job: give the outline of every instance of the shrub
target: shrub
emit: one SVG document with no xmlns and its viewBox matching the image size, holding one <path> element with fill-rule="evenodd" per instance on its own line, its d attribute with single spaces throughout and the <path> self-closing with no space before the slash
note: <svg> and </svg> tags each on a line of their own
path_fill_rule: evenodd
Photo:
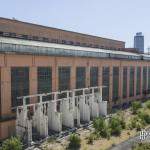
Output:
<svg viewBox="0 0 150 150">
<path fill-rule="evenodd" d="M 140 111 L 138 114 L 139 118 L 147 124 L 150 124 L 150 116 L 147 112 L 143 111 Z"/>
<path fill-rule="evenodd" d="M 136 129 L 137 131 L 141 131 L 141 130 L 143 127 L 143 123 L 140 121 L 139 120 L 136 124 Z"/>
<path fill-rule="evenodd" d="M 109 124 L 111 132 L 112 135 L 116 135 L 117 136 L 121 134 L 122 127 L 120 119 L 117 117 L 113 117 L 109 120 Z"/>
<path fill-rule="evenodd" d="M 150 148 L 150 143 L 139 143 L 135 145 L 132 147 L 132 150 L 149 150 Z"/>
<path fill-rule="evenodd" d="M 76 134 L 71 134 L 69 138 L 69 148 L 74 149 L 78 149 L 79 147 L 80 149 L 81 141 L 80 137 Z"/>
<path fill-rule="evenodd" d="M 94 132 L 90 133 L 90 135 L 86 138 L 87 140 L 88 145 L 89 144 L 93 144 L 94 140 L 100 139 L 99 138 L 100 135 L 95 132 Z"/>
<path fill-rule="evenodd" d="M 117 113 L 117 116 L 120 121 L 120 122 L 122 129 L 125 129 L 126 127 L 125 116 L 124 112 L 121 112 Z"/>
<path fill-rule="evenodd" d="M 150 100 L 149 100 L 145 103 L 147 108 L 150 109 Z"/>
<path fill-rule="evenodd" d="M 136 121 L 137 121 L 135 117 L 134 117 L 130 119 L 129 127 L 131 130 L 135 128 L 136 128 Z"/>
<path fill-rule="evenodd" d="M 103 130 L 102 130 L 100 134 L 101 136 L 101 137 L 105 138 L 110 139 L 110 130 L 108 126 L 106 125 L 105 125 Z"/>
<path fill-rule="evenodd" d="M 143 127 L 145 122 L 142 122 L 144 121 L 137 116 L 133 116 L 135 117 L 131 118 L 131 121 L 129 125 L 130 127 L 130 129 L 136 128 L 137 131 L 140 131 Z"/>
<path fill-rule="evenodd" d="M 99 131 L 103 130 L 104 126 L 105 126 L 105 122 L 104 118 L 101 117 L 99 118 L 94 119 L 93 123 L 93 127 L 94 127 L 96 132 L 101 132 Z"/>
<path fill-rule="evenodd" d="M 122 129 L 125 129 L 126 127 L 126 123 L 124 119 L 121 119 L 120 121 Z"/>
<path fill-rule="evenodd" d="M 11 137 L 10 139 L 5 140 L 2 144 L 1 150 L 22 150 L 23 148 L 22 142 L 21 142 L 19 138 L 15 137 Z"/>
<path fill-rule="evenodd" d="M 89 144 L 93 144 L 93 143 L 95 139 L 94 134 L 91 133 L 87 138 L 87 143 Z"/>
<path fill-rule="evenodd" d="M 136 101 L 132 103 L 131 109 L 133 113 L 133 114 L 137 114 L 137 112 L 142 106 L 140 102 Z"/>
<path fill-rule="evenodd" d="M 108 126 L 106 123 L 104 118 L 100 117 L 101 118 L 96 118 L 93 122 L 93 126 L 95 129 L 96 134 L 99 135 L 104 138 L 109 138 L 110 136 L 110 134 Z"/>
</svg>

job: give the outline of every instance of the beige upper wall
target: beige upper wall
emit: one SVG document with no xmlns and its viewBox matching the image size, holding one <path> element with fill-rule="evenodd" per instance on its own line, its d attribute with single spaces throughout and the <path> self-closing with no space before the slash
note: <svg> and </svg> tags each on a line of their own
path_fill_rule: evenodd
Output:
<svg viewBox="0 0 150 150">
<path fill-rule="evenodd" d="M 103 66 L 135 66 L 139 65 L 140 66 L 144 65 L 146 66 L 150 66 L 150 62 L 148 61 L 136 60 L 130 61 L 132 60 L 126 60 L 108 59 L 110 58 L 103 59 L 95 58 L 77 57 L 64 57 L 46 56 L 41 56 L 27 55 L 9 54 L 0 54 L 0 66 L 3 67 L 24 66 L 57 66 L 73 66 L 71 65 L 78 66 Z"/>
</svg>

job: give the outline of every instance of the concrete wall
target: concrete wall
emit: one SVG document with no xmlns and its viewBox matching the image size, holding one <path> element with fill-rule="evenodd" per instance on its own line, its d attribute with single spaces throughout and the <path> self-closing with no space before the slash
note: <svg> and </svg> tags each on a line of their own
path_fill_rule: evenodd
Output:
<svg viewBox="0 0 150 150">
<path fill-rule="evenodd" d="M 98 66 L 99 70 L 99 82 L 98 80 L 99 85 L 102 85 L 102 67 L 105 66 L 109 66 L 110 68 L 110 87 L 109 100 L 108 104 L 110 110 L 114 103 L 112 100 L 112 72 L 113 66 L 118 66 L 119 68 L 119 95 L 120 99 L 118 100 L 116 104 L 117 104 L 130 101 L 141 98 L 143 97 L 142 92 L 142 85 L 141 88 L 141 94 L 138 96 L 136 96 L 136 91 L 134 91 L 134 97 L 129 97 L 129 84 L 127 85 L 127 97 L 126 99 L 122 99 L 122 88 L 123 74 L 122 76 L 123 70 L 123 66 L 127 66 L 128 68 L 128 75 L 127 79 L 129 83 L 129 70 L 130 66 L 142 66 L 140 67 L 146 66 L 150 66 L 150 62 L 142 61 L 137 61 L 106 59 L 87 58 L 75 57 L 66 57 L 44 56 L 22 55 L 10 54 L 0 54 L 0 65 L 1 87 L 1 102 L 0 113 L 1 117 L 3 117 L 7 118 L 14 114 L 11 109 L 11 67 L 17 67 L 28 66 L 29 68 L 30 80 L 29 78 L 30 86 L 30 94 L 36 94 L 37 92 L 37 67 L 40 66 L 47 66 L 52 67 L 52 90 L 57 92 L 58 88 L 58 67 L 61 66 L 71 66 L 71 77 L 70 84 L 71 89 L 74 89 L 76 85 L 76 67 L 79 66 L 85 66 L 86 68 L 86 86 L 88 87 L 90 84 L 90 67 L 94 66 Z M 9 129 L 10 125 L 13 129 L 15 125 L 15 121 L 10 118 L 6 120 L 8 121 L 0 121 L 0 139 L 3 139 L 9 136 Z M 141 86 L 142 84 L 142 75 L 141 77 Z M 136 88 L 136 81 L 134 85 Z M 136 73 L 135 75 L 135 80 L 136 78 Z"/>
</svg>

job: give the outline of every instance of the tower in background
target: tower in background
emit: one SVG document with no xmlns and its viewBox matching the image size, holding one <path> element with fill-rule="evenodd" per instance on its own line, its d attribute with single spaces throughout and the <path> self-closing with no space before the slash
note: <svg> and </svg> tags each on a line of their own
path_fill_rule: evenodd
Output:
<svg viewBox="0 0 150 150">
<path fill-rule="evenodd" d="M 142 32 L 140 32 L 136 33 L 136 35 L 134 37 L 134 48 L 138 49 L 140 52 L 144 52 L 144 35 L 143 37 Z"/>
</svg>

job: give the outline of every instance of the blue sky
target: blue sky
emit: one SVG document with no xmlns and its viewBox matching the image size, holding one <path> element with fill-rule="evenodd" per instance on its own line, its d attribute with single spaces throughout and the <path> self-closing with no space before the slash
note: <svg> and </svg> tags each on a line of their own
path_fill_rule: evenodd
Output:
<svg viewBox="0 0 150 150">
<path fill-rule="evenodd" d="M 133 47 L 133 38 L 136 32 L 142 31 L 145 36 L 145 50 L 150 44 L 150 0 L 1 0 L 0 3 L 1 7 L 0 8 L 0 16 L 3 17 L 10 18 L 14 17 L 19 20 L 29 22 L 36 23 L 48 26 L 53 27 L 74 31 L 96 35 L 109 38 L 112 38 L 125 41 L 127 47 Z"/>
</svg>

